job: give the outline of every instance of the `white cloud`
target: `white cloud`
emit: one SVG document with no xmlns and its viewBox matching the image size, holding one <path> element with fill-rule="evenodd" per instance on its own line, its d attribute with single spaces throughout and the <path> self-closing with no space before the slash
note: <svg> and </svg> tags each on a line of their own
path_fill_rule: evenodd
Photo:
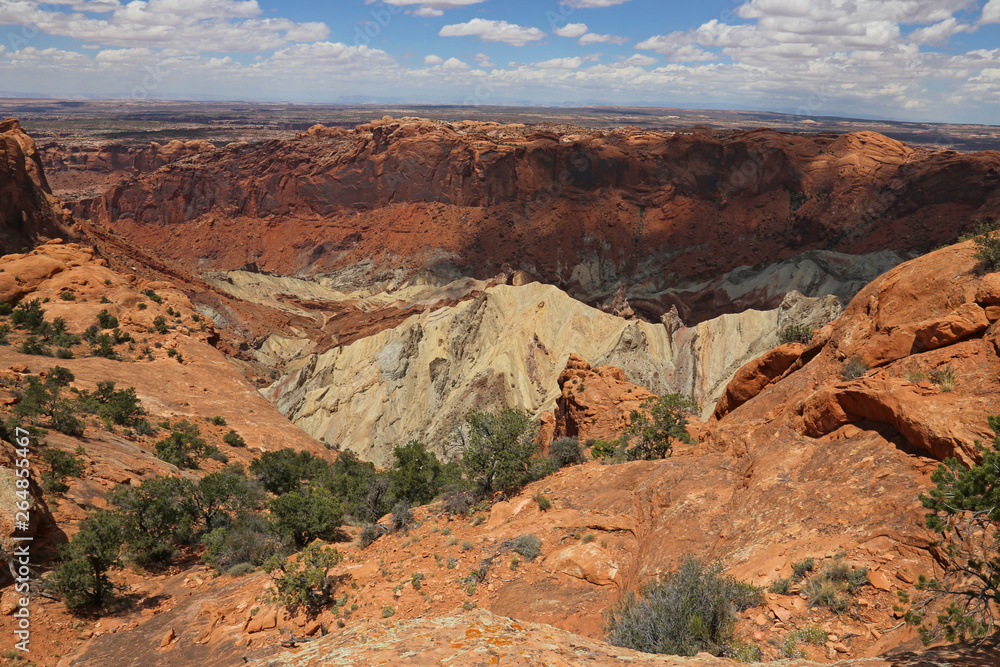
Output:
<svg viewBox="0 0 1000 667">
<path fill-rule="evenodd" d="M 579 44 L 584 45 L 588 45 L 598 43 L 624 44 L 628 42 L 630 38 L 606 34 L 587 33 L 578 40 Z"/>
<path fill-rule="evenodd" d="M 973 30 L 972 26 L 960 23 L 953 17 L 933 25 L 915 30 L 910 33 L 907 38 L 910 41 L 917 44 L 944 44 L 952 37 L 958 33 Z"/>
<path fill-rule="evenodd" d="M 460 70 L 469 69 L 469 66 L 465 63 L 457 58 L 451 57 L 440 66 L 445 69 Z"/>
<path fill-rule="evenodd" d="M 49 35 L 72 38 L 106 47 L 167 48 L 186 53 L 210 51 L 231 52 L 261 52 L 280 48 L 293 41 L 315 41 L 325 39 L 330 32 L 325 24 L 317 22 L 297 22 L 280 18 L 262 18 L 263 12 L 256 0 L 134 0 L 125 5 L 113 2 L 34 3 L 21 0 L 0 1 L 0 23 L 30 25 Z M 57 9 L 67 5 L 77 13 Z M 89 14 L 104 14 L 100 19 Z"/>
<path fill-rule="evenodd" d="M 503 21 L 489 20 L 476 18 L 464 23 L 445 25 L 439 32 L 439 36 L 476 36 L 485 41 L 502 42 L 514 46 L 523 46 L 533 41 L 538 41 L 545 37 L 545 32 L 533 27 L 525 27 Z"/>
<path fill-rule="evenodd" d="M 641 54 L 635 54 L 630 57 L 619 61 L 618 65 L 641 67 L 646 67 L 654 64 L 658 62 L 656 58 Z"/>
<path fill-rule="evenodd" d="M 442 58 L 436 55 L 431 54 L 426 56 L 422 62 L 426 65 L 438 65 L 444 62 Z"/>
<path fill-rule="evenodd" d="M 561 28 L 554 28 L 553 31 L 558 36 L 570 38 L 578 38 L 588 32 L 588 28 L 586 24 L 582 23 L 571 23 Z"/>
<path fill-rule="evenodd" d="M 396 6 L 406 6 L 419 5 L 423 7 L 437 9 L 441 10 L 465 7 L 485 2 L 487 0 L 380 0 L 386 4 Z M 366 4 L 371 4 L 372 0 L 366 0 Z"/>
<path fill-rule="evenodd" d="M 1000 23 L 1000 0 L 989 0 L 983 9 L 980 23 L 985 24 L 991 24 Z"/>
<path fill-rule="evenodd" d="M 391 66 L 396 63 L 386 52 L 364 46 L 352 46 L 337 42 L 316 42 L 307 44 L 298 44 L 276 51 L 267 62 L 291 64 L 311 69 L 319 66 L 325 68 L 350 69 L 381 66 Z"/>
<path fill-rule="evenodd" d="M 444 11 L 439 9 L 435 9 L 430 7 L 421 7 L 411 12 L 411 15 L 419 17 L 438 17 L 443 15 Z"/>
<path fill-rule="evenodd" d="M 583 63 L 583 59 L 579 57 L 566 57 L 562 58 L 556 58 L 544 61 L 533 63 L 532 66 L 541 69 L 578 69 Z"/>
</svg>

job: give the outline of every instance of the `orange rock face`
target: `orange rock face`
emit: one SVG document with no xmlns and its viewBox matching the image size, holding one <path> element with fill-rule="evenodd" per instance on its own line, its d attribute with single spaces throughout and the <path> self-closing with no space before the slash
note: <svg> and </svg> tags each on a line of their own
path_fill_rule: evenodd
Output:
<svg viewBox="0 0 1000 667">
<path fill-rule="evenodd" d="M 647 389 L 628 382 L 623 371 L 615 367 L 608 366 L 595 368 L 574 353 L 569 359 L 565 370 L 560 375 L 557 381 L 563 393 L 557 404 L 555 437 L 574 436 L 582 442 L 593 439 L 615 439 L 629 426 L 631 412 L 639 408 L 644 401 L 655 396 Z"/>
<path fill-rule="evenodd" d="M 568 128 L 555 132 L 517 126 L 385 118 L 349 131 L 317 127 L 293 140 L 254 146 L 241 144 L 202 153 L 118 185 L 102 197 L 78 203 L 74 211 L 167 258 L 200 268 L 229 269 L 253 262 L 263 269 L 284 274 L 358 269 L 355 280 L 377 281 L 387 268 L 410 275 L 423 271 L 457 271 L 478 278 L 492 277 L 505 266 L 523 270 L 588 302 L 609 303 L 622 283 L 629 284 L 630 311 L 655 319 L 675 305 L 688 324 L 747 307 L 775 307 L 788 288 L 779 281 L 737 297 L 703 286 L 689 294 L 674 287 L 713 280 L 732 268 L 775 262 L 815 248 L 858 254 L 891 249 L 903 254 L 953 240 L 969 219 L 999 212 L 1000 154 L 966 155 L 915 150 L 875 133 L 799 136 L 764 130 L 723 134 L 646 132 L 627 128 L 601 133 Z"/>
<path fill-rule="evenodd" d="M 21 128 L 17 120 L 7 119 L 0 121 L 0 254 L 11 252 L 32 244 L 33 239 L 41 235 L 55 236 L 64 231 L 69 218 L 59 202 L 52 197 L 34 141 Z"/>
</svg>

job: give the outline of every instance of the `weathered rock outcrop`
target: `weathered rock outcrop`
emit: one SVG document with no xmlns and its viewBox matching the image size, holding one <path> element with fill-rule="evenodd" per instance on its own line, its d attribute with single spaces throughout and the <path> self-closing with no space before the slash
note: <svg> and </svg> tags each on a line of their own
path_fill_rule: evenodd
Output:
<svg viewBox="0 0 1000 667">
<path fill-rule="evenodd" d="M 813 439 L 834 440 L 872 429 L 904 448 L 938 459 L 957 457 L 968 462 L 978 457 L 975 440 L 987 441 L 992 437 L 985 416 L 1000 412 L 996 396 L 1000 360 L 995 343 L 1000 315 L 997 273 L 982 275 L 976 266 L 974 242 L 968 241 L 933 252 L 894 268 L 859 292 L 840 318 L 819 330 L 808 345 L 789 345 L 775 349 L 744 367 L 728 386 L 714 413 L 719 425 L 717 443 L 736 435 L 725 423 L 757 423 L 768 432 L 788 428 Z M 841 374 L 849 358 L 861 375 L 843 380 Z"/>
<path fill-rule="evenodd" d="M 744 292 L 738 303 L 709 283 L 730 270 L 790 260 L 807 251 L 846 253 L 847 257 L 889 251 L 899 258 L 953 239 L 974 218 L 1000 211 L 1000 155 L 991 152 L 968 155 L 917 150 L 877 134 L 795 135 L 763 130 L 744 132 L 652 132 L 626 128 L 610 131 L 386 118 L 348 130 L 317 128 L 290 141 L 232 145 L 175 163 L 117 186 L 102 197 L 79 203 L 75 210 L 149 249 L 197 268 L 233 269 L 254 261 L 261 269 L 287 275 L 305 272 L 340 275 L 356 287 L 384 283 L 386 274 L 490 277 L 509 264 L 592 304 L 608 302 L 624 282 L 632 309 L 654 321 L 674 305 L 689 323 L 746 308 L 775 308 L 788 289 L 776 274 Z M 840 257 L 816 263 L 810 283 L 821 287 L 834 275 L 823 268 Z M 183 249 L 171 239 L 184 236 Z"/>
<path fill-rule="evenodd" d="M 94 172 L 104 174 L 119 172 L 129 176 L 139 173 L 152 172 L 169 163 L 200 153 L 215 150 L 215 145 L 203 140 L 180 141 L 174 140 L 164 145 L 154 142 L 144 146 L 128 144 L 70 145 L 59 142 L 48 142 L 39 148 L 40 161 L 47 173 L 51 176 L 60 172 Z"/>
<path fill-rule="evenodd" d="M 21 128 L 17 120 L 8 119 L 0 121 L 0 254 L 8 253 L 31 244 L 41 236 L 56 236 L 63 232 L 69 221 L 68 214 L 51 194 L 34 141 Z"/>
<path fill-rule="evenodd" d="M 552 286 L 535 283 L 518 287 L 499 285 L 468 301 L 415 315 L 394 328 L 287 364 L 286 375 L 264 392 L 292 421 L 315 437 L 341 445 L 379 463 L 386 462 L 394 446 L 417 437 L 441 453 L 467 410 L 517 406 L 536 413 L 553 410 L 561 391 L 557 380 L 574 352 L 590 364 L 618 366 L 628 380 L 658 394 L 676 390 L 704 399 L 707 412 L 740 365 L 776 344 L 780 327 L 796 321 L 819 326 L 840 312 L 835 297 L 819 300 L 790 296 L 780 309 L 729 315 L 688 328 L 671 321 L 668 325 L 625 320 L 586 306 Z"/>
</svg>

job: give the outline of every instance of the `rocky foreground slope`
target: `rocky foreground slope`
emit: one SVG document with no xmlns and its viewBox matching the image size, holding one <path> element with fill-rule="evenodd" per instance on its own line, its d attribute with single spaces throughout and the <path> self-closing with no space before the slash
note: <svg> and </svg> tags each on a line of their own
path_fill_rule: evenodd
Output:
<svg viewBox="0 0 1000 667">
<path fill-rule="evenodd" d="M 799 586 L 785 594 L 767 593 L 765 604 L 740 616 L 738 637 L 761 648 L 767 660 L 782 658 L 789 641 L 812 661 L 884 665 L 927 664 L 913 652 L 920 642 L 898 619 L 896 591 L 909 589 L 921 573 L 940 574 L 944 556 L 925 527 L 918 494 L 928 489 L 930 473 L 945 456 L 973 457 L 975 441 L 989 438 L 986 416 L 1000 412 L 1000 355 L 996 341 L 1000 318 L 997 274 L 977 275 L 972 244 L 965 242 L 905 263 L 862 291 L 839 319 L 819 331 L 810 343 L 781 346 L 740 370 L 694 447 L 682 448 L 667 460 L 608 465 L 593 462 L 567 467 L 488 509 L 455 517 L 434 505 L 418 509 L 411 531 L 383 536 L 366 549 L 346 541 L 335 545 L 347 557 L 336 569 L 344 604 L 315 618 L 291 614 L 267 602 L 268 579 L 260 572 L 238 580 L 197 570 L 147 586 L 160 601 L 151 613 L 126 615 L 98 631 L 64 664 L 124 666 L 123 655 L 149 665 L 237 665 L 245 658 L 266 666 L 418 661 L 421 649 L 450 664 L 468 665 L 520 656 L 556 664 L 619 664 L 626 656 L 636 664 L 731 665 L 716 658 L 649 658 L 573 638 L 566 631 L 600 640 L 603 611 L 625 591 L 673 567 L 686 552 L 722 561 L 731 574 L 762 586 L 791 574 L 792 564 L 813 557 L 821 567 L 841 557 L 854 568 L 867 567 L 869 582 L 849 599 L 846 613 L 811 604 Z M 580 436 L 609 437 L 622 427 L 609 421 L 591 423 L 589 416 L 621 414 L 621 407 L 646 390 L 624 380 L 620 371 L 591 367 L 576 359 L 562 377 L 555 425 L 556 435 L 575 429 Z M 529 532 L 541 539 L 541 556 L 513 564 L 508 540 Z M 948 664 L 989 664 L 996 654 L 974 648 L 940 655 Z M 804 628 L 821 628 L 828 640 L 817 646 L 788 639 Z M 846 359 L 856 356 L 872 368 L 853 380 L 840 376 Z M 954 371 L 954 385 L 944 386 L 921 379 L 948 367 Z M 491 564 L 474 587 L 464 578 L 487 559 Z M 549 498 L 552 507 L 542 511 L 536 497 Z M 287 646 L 289 634 L 308 640 Z M 585 433 L 580 425 L 606 428 Z"/>
<path fill-rule="evenodd" d="M 726 312 L 776 307 L 790 288 L 810 296 L 837 293 L 844 299 L 900 259 L 954 239 L 970 220 L 1000 211 L 1000 154 L 917 151 L 878 134 L 794 135 L 765 130 L 746 132 L 650 132 L 628 128 L 597 132 L 571 127 L 531 127 L 475 122 L 452 123 L 388 118 L 346 130 L 316 127 L 294 140 L 235 145 L 202 153 L 118 185 L 101 197 L 76 203 L 75 214 L 96 221 L 141 246 L 200 271 L 252 265 L 273 273 L 330 275 L 344 289 L 387 289 L 418 280 L 447 282 L 458 277 L 489 278 L 506 268 L 519 269 L 592 305 L 608 301 L 624 283 L 633 309 L 654 321 L 675 306 L 684 322 L 694 323 Z M 763 263 L 773 268 L 747 270 Z"/>
</svg>

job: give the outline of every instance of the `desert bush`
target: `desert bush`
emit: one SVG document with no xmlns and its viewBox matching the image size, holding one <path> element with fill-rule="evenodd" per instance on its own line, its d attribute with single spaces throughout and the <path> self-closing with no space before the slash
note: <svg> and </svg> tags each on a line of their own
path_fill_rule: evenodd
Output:
<svg viewBox="0 0 1000 667">
<path fill-rule="evenodd" d="M 119 326 L 118 319 L 106 309 L 102 309 L 97 315 L 98 326 L 102 329 L 113 329 Z"/>
<path fill-rule="evenodd" d="M 639 595 L 630 592 L 607 612 L 607 639 L 611 644 L 651 653 L 693 656 L 700 652 L 707 652 L 717 656 L 724 655 L 736 645 L 734 635 L 737 613 L 760 603 L 762 599 L 761 590 L 723 575 L 721 564 L 708 564 L 690 555 L 683 558 L 678 569 L 645 586 Z"/>
<path fill-rule="evenodd" d="M 200 429 L 194 424 L 185 419 L 170 425 L 171 433 L 165 438 L 156 443 L 155 448 L 156 453 L 159 458 L 180 468 L 198 468 L 198 460 L 202 457 L 210 454 L 217 449 L 207 444 L 200 436 Z"/>
<path fill-rule="evenodd" d="M 60 595 L 68 608 L 77 609 L 86 605 L 99 609 L 107 604 L 113 597 L 116 587 L 107 575 L 108 570 L 121 565 L 120 554 L 122 542 L 122 533 L 119 518 L 111 512 L 99 510 L 81 523 L 80 529 L 71 542 L 60 547 L 60 564 L 46 580 L 46 587 Z"/>
<path fill-rule="evenodd" d="M 538 505 L 539 509 L 544 512 L 550 508 L 552 503 L 543 493 L 540 492 L 534 496 L 534 499 Z"/>
<path fill-rule="evenodd" d="M 789 658 L 805 658 L 806 656 L 804 652 L 797 648 L 798 642 L 803 642 L 819 646 L 824 644 L 828 638 L 828 633 L 818 627 L 814 626 L 809 628 L 801 628 L 794 631 L 787 636 L 782 648 L 784 654 Z"/>
<path fill-rule="evenodd" d="M 413 521 L 413 517 L 409 502 L 405 500 L 400 500 L 393 506 L 391 521 L 391 529 L 394 533 L 408 530 Z"/>
<path fill-rule="evenodd" d="M 844 362 L 841 370 L 840 375 L 843 380 L 851 380 L 863 376 L 870 368 L 859 355 L 853 355 Z"/>
<path fill-rule="evenodd" d="M 812 328 L 805 325 L 797 324 L 791 324 L 782 329 L 779 335 L 779 341 L 781 344 L 796 343 L 809 343 L 814 332 Z"/>
<path fill-rule="evenodd" d="M 693 442 L 686 430 L 689 416 L 696 407 L 696 403 L 691 399 L 678 393 L 669 393 L 657 398 L 646 399 L 640 410 L 632 410 L 630 418 L 630 427 L 624 432 L 619 448 L 619 454 L 626 460 L 654 460 L 670 456 L 674 441 L 689 443 Z"/>
<path fill-rule="evenodd" d="M 59 299 L 67 301 L 71 301 L 75 300 L 75 294 L 70 291 L 64 291 L 59 294 Z"/>
<path fill-rule="evenodd" d="M 135 428 L 141 417 L 146 414 L 136 393 L 134 388 L 116 389 L 115 383 L 110 381 L 102 381 L 97 383 L 97 388 L 93 393 L 85 391 L 80 392 L 77 396 L 77 403 L 81 410 L 88 413 L 97 415 L 109 425 L 129 426 Z"/>
<path fill-rule="evenodd" d="M 471 411 L 465 417 L 467 432 L 462 458 L 462 468 L 483 496 L 490 496 L 497 492 L 512 492 L 528 481 L 533 460 L 538 448 L 535 438 L 537 429 L 526 411 L 507 408 L 498 413 Z"/>
<path fill-rule="evenodd" d="M 362 549 L 366 548 L 383 535 L 390 531 L 380 524 L 366 524 L 359 535 L 359 544 Z"/>
<path fill-rule="evenodd" d="M 300 548 L 318 538 L 329 539 L 334 537 L 343 520 L 343 509 L 339 500 L 323 487 L 309 487 L 302 490 L 293 491 L 273 499 L 270 503 L 271 513 L 279 532 L 289 536 Z"/>
<path fill-rule="evenodd" d="M 222 437 L 224 443 L 230 446 L 243 448 L 246 447 L 246 442 L 233 428 Z"/>
<path fill-rule="evenodd" d="M 194 537 L 193 520 L 188 502 L 193 486 L 190 481 L 169 477 L 158 477 L 146 480 L 140 486 L 120 486 L 108 496 L 109 506 L 114 509 L 119 518 L 123 545 L 130 560 L 143 567 L 155 567 L 171 561 L 177 553 L 178 546 L 190 542 Z"/>
<path fill-rule="evenodd" d="M 926 527 L 942 535 L 941 545 L 950 563 L 941 579 L 920 575 L 913 598 L 906 592 L 900 591 L 900 600 L 909 606 L 903 618 L 910 624 L 917 626 L 926 645 L 942 636 L 949 642 L 960 642 L 987 637 L 997 629 L 996 611 L 1000 598 L 1000 541 L 997 537 L 1000 526 L 1000 415 L 992 415 L 986 420 L 994 435 L 992 447 L 984 449 L 978 441 L 983 460 L 968 468 L 955 458 L 945 460 L 932 474 L 931 480 L 935 485 L 928 494 L 919 496 L 921 503 L 930 511 L 926 516 Z M 937 613 L 934 623 L 927 619 L 928 608 L 940 602 L 947 602 L 947 607 Z"/>
<path fill-rule="evenodd" d="M 378 475 L 373 463 L 360 460 L 351 450 L 341 451 L 334 463 L 323 468 L 316 478 L 318 483 L 328 489 L 341 500 L 346 514 L 362 521 L 375 522 L 384 515 L 385 505 L 388 501 L 388 478 L 381 482 L 370 507 L 365 506 L 369 493 L 373 490 L 372 483 Z M 313 463 L 314 470 L 319 470 L 318 464 Z M 308 469 L 306 475 L 313 474 Z"/>
<path fill-rule="evenodd" d="M 868 584 L 867 569 L 863 568 L 855 570 L 839 555 L 818 573 L 807 579 L 803 592 L 812 605 L 825 607 L 837 612 L 846 611 L 850 606 L 850 596 L 856 592 L 864 585 Z"/>
<path fill-rule="evenodd" d="M 552 441 L 549 447 L 549 455 L 555 467 L 560 468 L 570 465 L 578 464 L 583 462 L 583 453 L 578 438 L 574 437 L 562 437 Z"/>
<path fill-rule="evenodd" d="M 424 445 L 415 439 L 406 444 L 395 447 L 393 453 L 394 462 L 388 472 L 390 483 L 389 492 L 392 497 L 398 500 L 404 500 L 413 506 L 427 504 L 436 497 L 442 488 L 442 466 L 434 454 L 427 451 Z"/>
<path fill-rule="evenodd" d="M 978 262 L 978 269 L 985 273 L 994 272 L 1000 269 L 1000 239 L 995 233 L 1000 226 L 1000 221 L 992 220 L 986 220 L 979 223 L 974 232 L 974 242 L 977 249 L 975 255 Z"/>
<path fill-rule="evenodd" d="M 214 416 L 208 419 L 211 424 L 219 426 L 223 426 L 227 425 L 225 418 L 221 416 Z"/>
<path fill-rule="evenodd" d="M 52 356 L 50 351 L 43 341 L 39 341 L 37 337 L 29 334 L 18 349 L 19 352 L 23 354 L 39 356 Z"/>
<path fill-rule="evenodd" d="M 953 368 L 948 365 L 943 368 L 935 370 L 930 373 L 930 380 L 940 388 L 945 393 L 954 391 L 955 385 L 955 372 Z"/>
<path fill-rule="evenodd" d="M 541 540 L 536 536 L 532 534 L 523 534 L 515 538 L 512 548 L 514 551 L 530 561 L 535 560 L 541 553 Z"/>
<path fill-rule="evenodd" d="M 474 494 L 459 485 L 451 485 L 444 491 L 443 498 L 443 510 L 449 514 L 456 515 L 465 515 L 475 503 L 476 499 Z"/>
<path fill-rule="evenodd" d="M 227 570 L 227 574 L 234 577 L 240 577 L 245 576 L 255 571 L 256 567 L 252 564 L 248 562 L 241 562 L 231 567 Z"/>
<path fill-rule="evenodd" d="M 42 487 L 46 492 L 61 493 L 67 491 L 69 487 L 65 483 L 65 477 L 80 477 L 84 471 L 84 461 L 78 457 L 64 451 L 56 449 L 46 449 L 41 456 L 50 469 L 42 473 Z"/>
<path fill-rule="evenodd" d="M 326 548 L 315 542 L 298 554 L 290 562 L 276 556 L 268 560 L 263 568 L 273 579 L 277 593 L 276 597 L 279 602 L 293 610 L 301 606 L 313 612 L 332 603 L 336 580 L 330 576 L 330 571 L 344 558 L 336 548 Z"/>
<path fill-rule="evenodd" d="M 47 329 L 43 311 L 40 299 L 34 299 L 29 301 L 23 301 L 14 308 L 10 316 L 12 324 L 16 327 L 24 329 L 34 334 L 39 335 L 47 333 Z"/>
<path fill-rule="evenodd" d="M 307 452 L 298 452 L 289 448 L 266 452 L 251 462 L 249 470 L 263 485 L 266 490 L 277 495 L 281 495 L 300 489 L 303 483 L 311 481 L 325 471 L 328 465 L 324 460 L 318 458 Z"/>
<path fill-rule="evenodd" d="M 230 466 L 222 471 L 209 474 L 190 487 L 190 492 L 186 501 L 187 509 L 194 521 L 204 526 L 204 530 L 210 531 L 219 526 L 230 522 L 232 518 L 238 514 L 259 508 L 263 500 L 263 491 L 256 481 L 247 479 L 240 466 Z"/>
<path fill-rule="evenodd" d="M 204 546 L 202 560 L 221 570 L 227 570 L 238 565 L 261 566 L 273 556 L 286 557 L 291 551 L 290 541 L 279 535 L 273 523 L 260 514 L 247 512 L 239 514 L 225 526 L 219 527 L 202 536 L 201 542 Z"/>
</svg>

